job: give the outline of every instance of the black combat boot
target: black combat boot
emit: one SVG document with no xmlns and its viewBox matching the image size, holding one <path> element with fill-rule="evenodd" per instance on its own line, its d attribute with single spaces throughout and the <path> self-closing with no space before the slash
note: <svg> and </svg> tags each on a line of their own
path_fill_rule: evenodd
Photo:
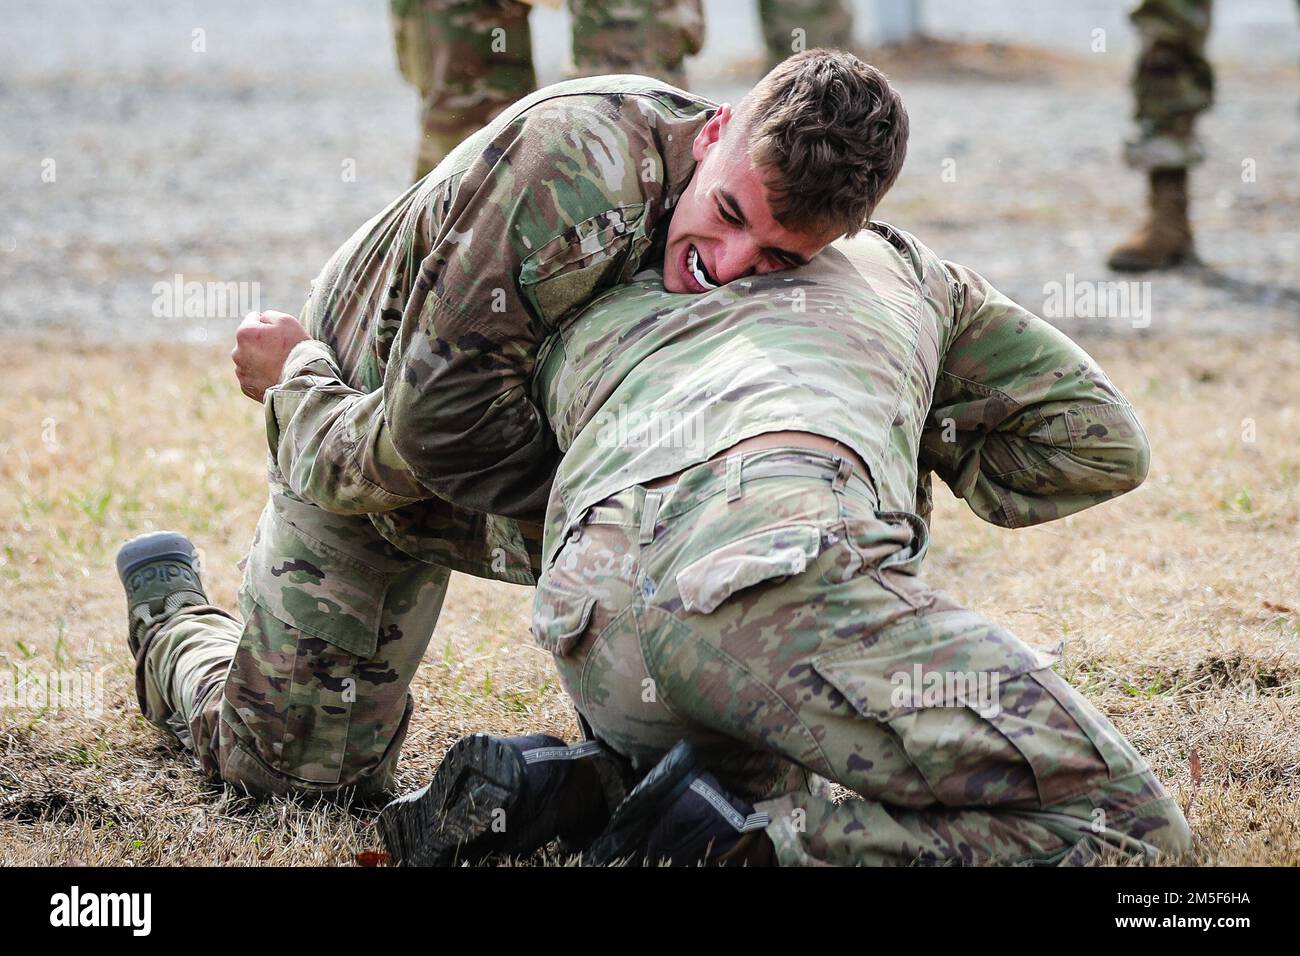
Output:
<svg viewBox="0 0 1300 956">
<path fill-rule="evenodd" d="M 504 738 L 479 733 L 459 740 L 447 753 L 429 784 L 386 805 L 377 820 L 381 838 L 395 866 L 445 866 L 498 854 L 521 855 L 532 853 L 558 837 L 567 852 L 577 852 L 599 834 L 626 791 L 619 759 L 595 740 L 569 746 L 557 738 L 542 734 Z"/>
<path fill-rule="evenodd" d="M 683 866 L 776 866 L 774 845 L 764 831 L 771 821 L 766 813 L 756 812 L 751 805 L 727 793 L 712 774 L 702 771 L 698 755 L 689 742 L 679 742 L 631 792 L 614 813 L 606 829 L 583 854 L 584 865 L 606 866 L 625 861 L 632 864 Z"/>
</svg>

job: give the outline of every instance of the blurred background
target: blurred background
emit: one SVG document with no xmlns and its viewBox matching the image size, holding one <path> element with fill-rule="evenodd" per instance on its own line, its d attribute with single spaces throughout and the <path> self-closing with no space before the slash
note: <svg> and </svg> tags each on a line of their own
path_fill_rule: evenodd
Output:
<svg viewBox="0 0 1300 956">
<path fill-rule="evenodd" d="M 309 282 L 336 246 L 407 186 L 418 133 L 418 93 L 398 73 L 386 0 L 308 0 L 292 3 L 113 0 L 2 1 L 0 14 L 0 331 L 67 330 L 86 337 L 212 340 L 228 335 L 238 317 L 231 308 L 186 316 L 179 303 L 160 302 L 161 282 L 243 283 L 262 307 L 298 312 Z M 1133 99 L 1128 83 L 1137 50 L 1125 3 L 1115 0 L 852 0 L 854 45 L 896 79 L 913 118 L 910 155 L 900 183 L 876 215 L 914 232 L 944 256 L 971 266 L 1030 308 L 1043 312 L 1046 284 L 1107 279 L 1106 252 L 1137 224 L 1145 198 L 1145 178 L 1122 164 L 1122 144 L 1132 127 Z M 1198 123 L 1209 157 L 1192 178 L 1192 210 L 1205 271 L 1152 276 L 1150 325 L 1059 317 L 1072 330 L 1123 334 L 1294 327 L 1300 308 L 1300 21 L 1294 0 L 1234 0 L 1217 4 L 1208 48 L 1218 79 L 1217 103 Z M 764 68 L 757 4 L 751 0 L 705 0 L 707 45 L 685 64 L 691 86 L 718 99 L 737 100 Z M 540 83 L 564 77 L 571 48 L 567 12 L 538 6 L 532 13 L 534 57 Z M 1253 180 L 1242 182 L 1245 160 L 1253 161 Z"/>
</svg>

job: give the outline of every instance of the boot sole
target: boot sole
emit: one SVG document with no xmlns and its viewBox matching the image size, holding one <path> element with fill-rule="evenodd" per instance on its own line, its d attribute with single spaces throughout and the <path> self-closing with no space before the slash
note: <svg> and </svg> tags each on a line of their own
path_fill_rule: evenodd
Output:
<svg viewBox="0 0 1300 956">
<path fill-rule="evenodd" d="M 513 748 L 488 734 L 476 734 L 459 740 L 449 751 L 427 786 L 390 802 L 377 817 L 378 829 L 394 866 L 451 866 L 463 861 L 476 861 L 491 854 L 503 835 L 500 826 L 519 801 L 525 782 L 525 762 Z"/>
<path fill-rule="evenodd" d="M 185 535 L 175 532 L 149 532 L 129 540 L 122 545 L 117 554 L 115 567 L 124 586 L 132 572 L 141 565 L 157 560 L 172 559 L 192 564 L 198 550 Z"/>
<path fill-rule="evenodd" d="M 1118 272 L 1135 273 L 1170 270 L 1186 266 L 1197 266 L 1202 263 L 1194 252 L 1186 252 L 1167 257 L 1157 263 L 1133 259 L 1113 258 L 1107 260 L 1107 266 L 1111 269 Z"/>
<path fill-rule="evenodd" d="M 605 867 L 635 856 L 666 809 L 689 787 L 699 768 L 698 754 L 689 743 L 682 741 L 675 745 L 660 763 L 656 765 L 617 808 L 605 830 L 591 845 L 583 855 L 583 866 Z"/>
</svg>

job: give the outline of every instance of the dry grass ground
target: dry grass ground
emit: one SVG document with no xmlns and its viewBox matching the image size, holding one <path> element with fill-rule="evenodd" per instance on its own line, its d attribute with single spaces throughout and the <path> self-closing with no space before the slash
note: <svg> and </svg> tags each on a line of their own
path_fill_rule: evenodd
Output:
<svg viewBox="0 0 1300 956">
<path fill-rule="evenodd" d="M 125 643 L 122 595 L 110 562 L 120 541 L 143 530 L 172 527 L 187 530 L 205 551 L 206 579 L 216 603 L 233 606 L 240 558 L 263 502 L 260 411 L 238 393 L 222 350 L 175 347 L 87 346 L 8 340 L 0 360 L 6 396 L 0 420 L 0 693 L 16 683 L 20 700 L 0 709 L 0 863 L 233 864 L 343 864 L 376 845 L 370 813 L 279 802 L 259 804 L 206 785 L 169 742 L 142 721 L 135 705 Z M 984 525 L 941 492 L 928 576 L 1039 646 L 1066 642 L 1065 672 L 1134 742 L 1178 796 L 1197 834 L 1193 863 L 1300 864 L 1300 346 L 1295 341 L 1163 340 L 1100 344 L 1093 349 L 1138 407 L 1155 448 L 1151 476 L 1142 491 L 1054 526 L 1011 532 Z M 574 732 L 547 658 L 530 646 L 526 634 L 529 590 L 459 577 L 414 690 L 420 704 L 401 764 L 402 784 L 420 785 L 451 741 L 473 730 Z M 54 671 L 103 677 L 102 707 L 32 708 L 28 689 Z"/>
</svg>

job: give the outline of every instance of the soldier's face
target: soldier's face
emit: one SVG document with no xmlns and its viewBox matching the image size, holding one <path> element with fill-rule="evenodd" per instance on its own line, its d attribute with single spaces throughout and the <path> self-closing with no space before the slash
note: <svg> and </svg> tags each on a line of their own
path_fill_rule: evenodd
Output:
<svg viewBox="0 0 1300 956">
<path fill-rule="evenodd" d="M 693 146 L 697 169 L 674 209 L 665 249 L 664 284 L 669 292 L 700 293 L 745 276 L 777 271 L 806 263 L 836 236 L 793 232 L 780 225 L 771 215 L 767 189 L 749 157 L 744 132 L 733 125 L 731 106 L 725 104 L 698 133 Z"/>
</svg>

